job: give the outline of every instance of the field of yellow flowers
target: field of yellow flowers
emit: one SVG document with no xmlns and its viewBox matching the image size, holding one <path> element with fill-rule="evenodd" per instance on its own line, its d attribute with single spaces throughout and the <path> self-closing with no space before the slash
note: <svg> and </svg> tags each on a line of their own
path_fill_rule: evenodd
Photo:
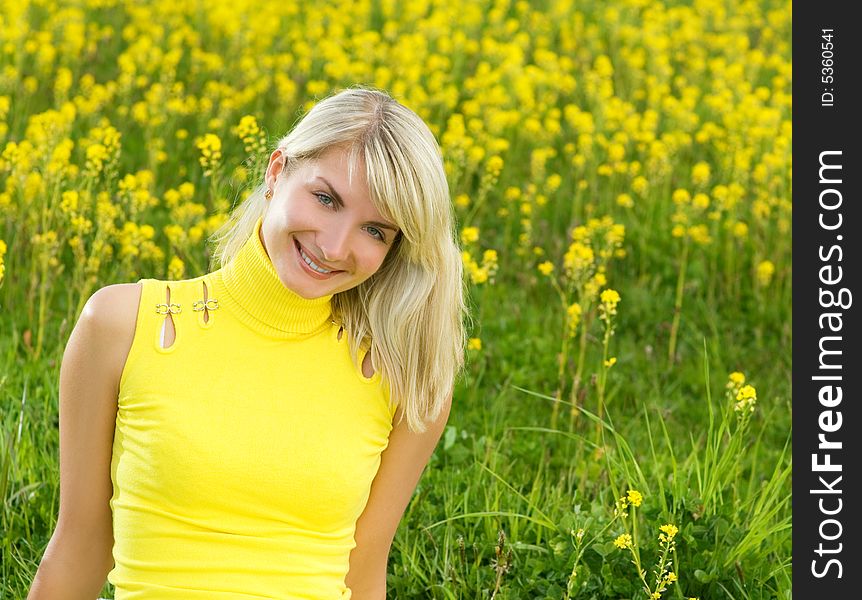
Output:
<svg viewBox="0 0 862 600">
<path fill-rule="evenodd" d="M 147 277 L 179 279 L 200 275 L 211 267 L 207 238 L 260 179 L 269 149 L 318 98 L 356 83 L 385 89 L 428 121 L 443 148 L 475 316 L 466 375 L 457 385 L 451 420 L 400 526 L 390 556 L 387 587 L 392 598 L 639 598 L 790 598 L 791 87 L 790 0 L 544 0 L 251 2 L 247 0 L 18 0 L 0 2 L 0 499 L 0 597 L 24 598 L 51 533 L 58 510 L 58 370 L 65 342 L 88 296 L 104 285 Z"/>
</svg>

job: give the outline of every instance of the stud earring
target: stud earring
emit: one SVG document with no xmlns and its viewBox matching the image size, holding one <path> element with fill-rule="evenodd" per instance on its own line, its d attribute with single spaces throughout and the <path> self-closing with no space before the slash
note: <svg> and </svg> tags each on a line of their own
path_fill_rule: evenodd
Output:
<svg viewBox="0 0 862 600">
<path fill-rule="evenodd" d="M 265 198 L 268 202 L 273 196 L 273 192 L 271 189 L 267 189 L 264 195 Z"/>
</svg>

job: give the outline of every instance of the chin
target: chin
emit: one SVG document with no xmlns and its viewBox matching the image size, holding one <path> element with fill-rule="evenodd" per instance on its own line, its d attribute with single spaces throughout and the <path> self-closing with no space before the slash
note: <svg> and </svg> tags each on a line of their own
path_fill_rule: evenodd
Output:
<svg viewBox="0 0 862 600">
<path fill-rule="evenodd" d="M 323 296 L 330 295 L 343 291 L 342 286 L 333 286 L 330 282 L 322 281 L 315 281 L 311 282 L 301 282 L 303 285 L 288 286 L 294 293 L 307 300 L 313 300 Z"/>
</svg>

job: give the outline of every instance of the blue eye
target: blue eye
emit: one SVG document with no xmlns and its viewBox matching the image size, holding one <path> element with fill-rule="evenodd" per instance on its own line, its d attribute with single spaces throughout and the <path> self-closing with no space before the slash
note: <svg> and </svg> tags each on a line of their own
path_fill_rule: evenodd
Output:
<svg viewBox="0 0 862 600">
<path fill-rule="evenodd" d="M 318 198 L 319 202 L 325 206 L 330 207 L 334 206 L 334 202 L 332 198 L 325 194 L 321 193 L 315 193 L 314 195 Z M 326 199 L 330 203 L 325 202 Z"/>
<path fill-rule="evenodd" d="M 324 193 L 312 193 L 318 199 L 319 203 L 329 208 L 337 208 L 337 205 L 333 198 Z M 377 239 L 382 242 L 386 243 L 386 238 L 384 233 L 379 229 L 375 227 L 366 228 L 376 240 Z"/>
<path fill-rule="evenodd" d="M 381 241 L 385 242 L 386 241 L 385 236 L 378 228 L 374 227 L 369 227 L 368 230 L 373 233 L 371 234 L 373 235 L 376 233 L 375 237 Z"/>
</svg>

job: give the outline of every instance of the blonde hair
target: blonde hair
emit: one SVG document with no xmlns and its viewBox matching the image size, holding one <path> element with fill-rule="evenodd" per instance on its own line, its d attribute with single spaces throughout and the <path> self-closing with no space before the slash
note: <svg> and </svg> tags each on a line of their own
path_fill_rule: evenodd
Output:
<svg viewBox="0 0 862 600">
<path fill-rule="evenodd" d="M 286 172 L 291 172 L 304 162 L 316 159 L 328 150 L 338 146 L 347 149 L 350 179 L 359 158 L 364 160 L 371 201 L 380 214 L 401 229 L 378 272 L 356 287 L 333 295 L 332 302 L 333 316 L 347 332 L 351 357 L 359 369 L 359 349 L 370 350 L 373 368 L 380 371 L 382 384 L 389 386 L 391 401 L 402 405 L 402 420 L 406 415 L 410 429 L 420 433 L 439 416 L 464 363 L 466 305 L 461 254 L 454 228 L 451 201 L 439 146 L 430 130 L 420 117 L 382 91 L 356 85 L 319 101 L 277 145 L 287 156 Z M 257 220 L 266 211 L 263 182 L 231 214 L 227 222 L 210 237 L 215 243 L 212 268 L 229 263 L 252 233 Z"/>
</svg>

